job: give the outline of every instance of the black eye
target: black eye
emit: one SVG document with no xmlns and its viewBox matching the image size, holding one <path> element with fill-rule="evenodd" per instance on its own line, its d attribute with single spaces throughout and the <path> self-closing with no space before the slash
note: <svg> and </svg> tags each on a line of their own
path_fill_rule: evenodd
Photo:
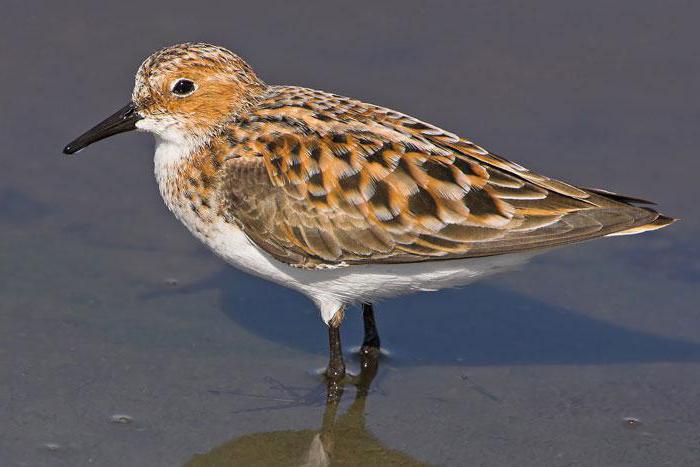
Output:
<svg viewBox="0 0 700 467">
<path fill-rule="evenodd" d="M 194 92 L 196 88 L 194 82 L 188 79 L 179 79 L 172 88 L 172 92 L 177 95 L 182 96 L 186 96 Z"/>
</svg>

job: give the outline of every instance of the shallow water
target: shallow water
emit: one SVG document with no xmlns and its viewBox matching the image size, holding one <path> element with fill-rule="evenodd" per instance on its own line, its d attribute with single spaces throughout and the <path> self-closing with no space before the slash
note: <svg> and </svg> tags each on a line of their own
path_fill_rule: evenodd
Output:
<svg viewBox="0 0 700 467">
<path fill-rule="evenodd" d="M 130 7 L 125 4 L 11 2 L 3 7 L 0 79 L 1 144 L 0 177 L 0 465 L 298 465 L 330 458 L 337 464 L 534 465 L 696 465 L 700 452 L 700 272 L 697 129 L 700 118 L 697 96 L 700 68 L 696 21 L 700 8 L 689 3 L 635 2 L 634 7 L 593 2 L 577 5 L 554 2 L 483 2 L 440 8 L 417 2 L 344 5 L 271 3 L 245 6 L 170 1 Z M 225 266 L 190 237 L 161 204 L 152 175 L 152 141 L 145 135 L 121 135 L 70 158 L 60 155 L 63 144 L 127 102 L 137 63 L 155 48 L 186 40 L 207 40 L 238 50 L 267 81 L 316 87 L 390 106 L 450 129 L 535 170 L 585 186 L 597 186 L 657 201 L 664 212 L 683 221 L 654 234 L 603 240 L 552 252 L 515 271 L 466 288 L 397 299 L 378 304 L 378 326 L 389 355 L 383 358 L 366 396 L 348 384 L 339 407 L 325 405 L 324 387 L 314 371 L 326 364 L 326 332 L 313 307 L 303 297 Z M 342 328 L 346 354 L 361 341 L 360 314 L 350 311 Z M 348 358 L 352 372 L 359 370 L 358 358 Z"/>
</svg>

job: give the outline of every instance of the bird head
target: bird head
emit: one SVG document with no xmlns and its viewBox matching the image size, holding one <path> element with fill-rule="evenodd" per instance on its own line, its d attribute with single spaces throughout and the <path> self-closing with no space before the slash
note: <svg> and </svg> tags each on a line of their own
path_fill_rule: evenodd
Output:
<svg viewBox="0 0 700 467">
<path fill-rule="evenodd" d="M 238 56 L 224 48 L 203 43 L 186 43 L 168 47 L 155 52 L 142 63 L 137 72 L 131 102 L 63 148 L 65 154 L 72 154 L 95 142 L 115 134 L 136 129 L 148 131 L 169 142 L 194 146 L 201 145 L 227 122 L 244 112 L 253 105 L 265 89 L 265 85 L 255 74 L 250 66 Z"/>
</svg>

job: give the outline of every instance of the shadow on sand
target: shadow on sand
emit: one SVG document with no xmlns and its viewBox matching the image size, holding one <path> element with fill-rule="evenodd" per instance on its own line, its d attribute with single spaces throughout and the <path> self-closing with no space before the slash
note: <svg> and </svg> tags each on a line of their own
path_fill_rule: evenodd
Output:
<svg viewBox="0 0 700 467">
<path fill-rule="evenodd" d="M 384 346 L 392 352 L 392 366 L 443 364 L 479 365 L 550 364 L 602 364 L 664 362 L 700 362 L 700 345 L 692 342 L 657 336 L 588 317 L 567 309 L 554 306 L 514 292 L 479 283 L 460 290 L 449 290 L 394 299 L 377 306 L 378 327 Z M 216 274 L 189 286 L 185 285 L 169 293 L 184 293 L 213 288 L 221 291 L 223 312 L 232 320 L 249 331 L 274 342 L 311 353 L 326 352 L 324 345 L 326 332 L 312 304 L 299 294 L 225 267 Z M 344 346 L 360 344 L 362 335 L 360 313 L 350 309 L 343 324 Z"/>
<path fill-rule="evenodd" d="M 378 306 L 377 318 L 382 341 L 393 352 L 390 361 L 393 367 L 416 365 L 519 365 L 564 364 L 568 365 L 700 361 L 700 344 L 658 336 L 598 320 L 515 293 L 481 283 L 462 290 L 451 290 L 396 299 Z M 186 467 L 242 465 L 291 465 L 314 466 L 343 465 L 426 465 L 385 445 L 365 427 L 366 400 L 380 362 L 361 357 L 361 371 L 355 381 L 357 388 L 354 400 L 343 414 L 338 410 L 344 390 L 335 397 L 328 396 L 319 428 L 253 433 L 233 439 L 202 454 L 195 455 L 186 463 Z M 190 293 L 212 288 L 221 291 L 223 312 L 233 321 L 247 330 L 271 341 L 311 353 L 326 353 L 325 330 L 313 305 L 300 295 L 256 278 L 225 268 L 214 275 L 163 293 Z M 346 347 L 361 343 L 361 313 L 347 312 L 343 327 L 343 339 Z M 320 396 L 315 392 L 301 396 L 295 388 L 286 388 L 276 383 L 277 388 L 290 392 L 290 402 L 277 406 L 257 408 L 251 410 L 271 410 L 319 403 Z"/>
</svg>

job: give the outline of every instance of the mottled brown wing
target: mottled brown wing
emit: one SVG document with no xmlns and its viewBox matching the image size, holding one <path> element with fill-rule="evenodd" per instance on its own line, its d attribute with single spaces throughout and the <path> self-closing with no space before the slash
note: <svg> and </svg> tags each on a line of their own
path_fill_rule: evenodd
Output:
<svg viewBox="0 0 700 467">
<path fill-rule="evenodd" d="M 576 242 L 653 223 L 660 217 L 654 210 L 633 206 L 601 193 L 584 190 L 528 171 L 452 134 L 402 114 L 334 95 L 298 88 L 280 88 L 278 92 L 245 120 L 239 122 L 225 135 L 232 154 L 225 166 L 223 212 L 239 224 L 256 244 L 281 261 L 300 267 L 327 267 L 345 264 L 408 262 L 493 255 Z"/>
</svg>

